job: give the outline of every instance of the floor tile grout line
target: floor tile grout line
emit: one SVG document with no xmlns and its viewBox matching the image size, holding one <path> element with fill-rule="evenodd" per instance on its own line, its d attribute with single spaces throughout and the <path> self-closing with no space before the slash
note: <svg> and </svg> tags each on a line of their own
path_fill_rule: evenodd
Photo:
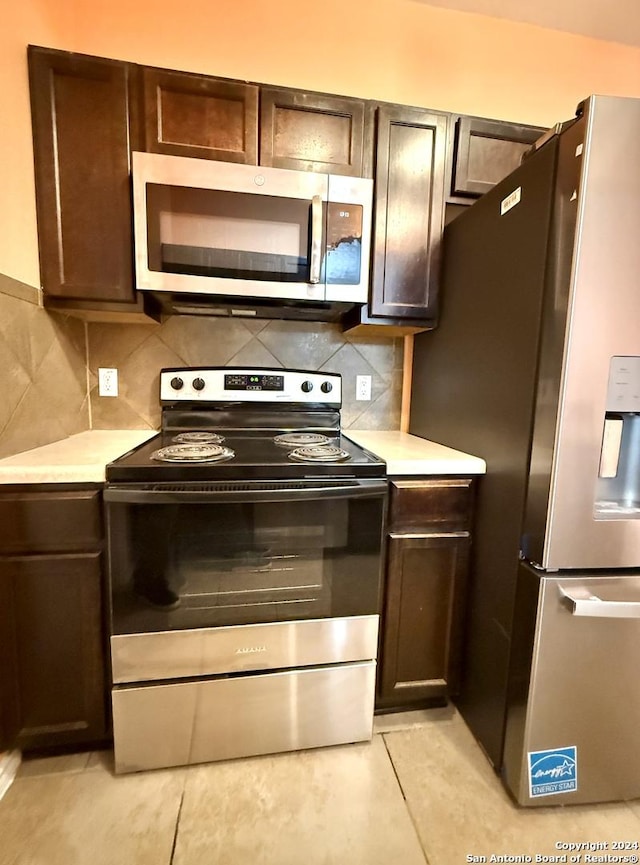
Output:
<svg viewBox="0 0 640 865">
<path fill-rule="evenodd" d="M 183 804 L 185 793 L 184 789 L 183 789 L 180 800 L 176 821 L 172 846 L 171 852 L 169 860 L 168 865 L 173 865 L 177 842 L 180 821 Z"/>
<path fill-rule="evenodd" d="M 406 796 L 402 783 L 399 776 L 387 743 L 387 733 L 382 733 L 381 735 L 385 749 L 387 753 L 390 763 L 398 784 L 411 824 L 413 827 L 426 865 L 430 865 L 429 859 L 422 843 L 416 822 L 415 821 Z"/>
</svg>

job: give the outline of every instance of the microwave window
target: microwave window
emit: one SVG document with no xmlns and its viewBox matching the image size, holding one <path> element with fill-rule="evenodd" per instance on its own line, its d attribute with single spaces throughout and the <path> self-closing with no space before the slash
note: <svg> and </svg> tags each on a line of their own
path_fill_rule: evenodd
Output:
<svg viewBox="0 0 640 865">
<path fill-rule="evenodd" d="M 149 269 L 155 271 L 201 276 L 288 282 L 307 282 L 309 277 L 310 202 L 305 200 L 233 192 L 154 184 L 147 184 L 147 234 Z"/>
</svg>

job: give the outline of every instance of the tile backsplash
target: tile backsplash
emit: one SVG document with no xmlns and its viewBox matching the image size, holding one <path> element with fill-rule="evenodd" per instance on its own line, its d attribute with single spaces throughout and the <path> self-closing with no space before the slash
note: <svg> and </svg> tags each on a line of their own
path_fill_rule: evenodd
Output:
<svg viewBox="0 0 640 865">
<path fill-rule="evenodd" d="M 400 420 L 403 354 L 403 339 L 350 337 L 341 333 L 337 324 L 273 320 L 220 319 L 194 316 L 172 316 L 160 325 L 146 325 L 92 323 L 88 325 L 88 355 L 92 428 L 158 428 L 160 421 L 158 392 L 160 368 L 179 366 L 241 366 L 280 367 L 338 372 L 343 376 L 342 426 L 369 429 L 398 429 Z M 119 376 L 119 393 L 117 397 L 101 397 L 98 393 L 98 371 L 100 367 L 117 368 Z M 372 379 L 371 401 L 356 401 L 356 375 L 370 375 Z"/>
<path fill-rule="evenodd" d="M 272 320 L 235 320 L 190 316 L 172 316 L 161 324 L 88 323 L 40 308 L 35 303 L 0 290 L 0 371 L 4 393 L 0 406 L 0 458 L 49 443 L 88 429 L 155 429 L 160 425 L 159 370 L 167 366 L 244 366 L 281 367 L 336 372 L 343 376 L 342 427 L 397 430 L 400 422 L 403 357 L 402 338 L 348 337 L 335 324 Z M 98 395 L 98 370 L 101 366 L 118 369 L 119 391 L 117 398 Z M 355 400 L 357 375 L 372 376 L 371 401 Z"/>
<path fill-rule="evenodd" d="M 67 316 L 49 313 L 35 304 L 0 292 L 0 374 L 2 382 L 2 399 L 0 403 L 0 458 L 52 442 L 89 428 L 89 404 L 87 390 L 85 323 Z"/>
</svg>

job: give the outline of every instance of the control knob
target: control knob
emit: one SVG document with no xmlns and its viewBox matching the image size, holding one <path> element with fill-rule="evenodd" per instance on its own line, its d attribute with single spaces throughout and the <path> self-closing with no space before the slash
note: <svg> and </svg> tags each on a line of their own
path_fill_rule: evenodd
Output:
<svg viewBox="0 0 640 865">
<path fill-rule="evenodd" d="M 326 381 L 322 383 L 321 387 L 321 391 L 326 394 L 330 393 L 332 391 L 333 387 L 332 383 L 328 381 Z"/>
<path fill-rule="evenodd" d="M 183 388 L 184 383 L 182 378 L 178 377 L 173 377 L 170 382 L 171 387 L 175 390 L 179 390 Z"/>
<path fill-rule="evenodd" d="M 312 391 L 313 387 L 313 383 L 307 380 L 302 383 L 301 388 L 304 393 L 308 393 Z"/>
<path fill-rule="evenodd" d="M 193 380 L 192 384 L 193 388 L 197 391 L 199 391 L 203 390 L 205 386 L 205 382 L 202 378 L 198 377 Z"/>
</svg>

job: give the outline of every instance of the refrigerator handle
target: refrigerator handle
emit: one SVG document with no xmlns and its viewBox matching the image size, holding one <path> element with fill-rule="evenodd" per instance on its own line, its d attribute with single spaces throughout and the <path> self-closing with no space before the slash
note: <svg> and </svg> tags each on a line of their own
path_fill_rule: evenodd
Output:
<svg viewBox="0 0 640 865">
<path fill-rule="evenodd" d="M 573 615 L 578 616 L 612 618 L 640 618 L 640 602 L 626 601 L 606 601 L 592 594 L 588 589 L 578 588 L 570 592 L 560 586 L 561 600 L 563 604 Z"/>
</svg>

